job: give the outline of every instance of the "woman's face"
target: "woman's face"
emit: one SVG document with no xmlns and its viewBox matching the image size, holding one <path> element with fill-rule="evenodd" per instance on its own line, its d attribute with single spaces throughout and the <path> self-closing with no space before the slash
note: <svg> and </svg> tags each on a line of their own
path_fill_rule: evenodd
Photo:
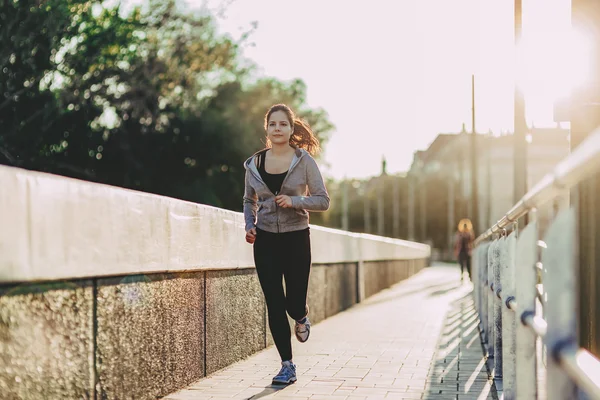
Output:
<svg viewBox="0 0 600 400">
<path fill-rule="evenodd" d="M 281 111 L 276 111 L 271 114 L 268 122 L 267 129 L 267 136 L 273 145 L 277 145 L 288 144 L 292 133 L 292 128 L 285 112 Z"/>
</svg>

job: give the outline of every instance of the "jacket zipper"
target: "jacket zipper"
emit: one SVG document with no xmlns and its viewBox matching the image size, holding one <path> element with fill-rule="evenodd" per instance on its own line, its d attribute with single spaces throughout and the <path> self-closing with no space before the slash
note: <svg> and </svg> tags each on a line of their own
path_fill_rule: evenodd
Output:
<svg viewBox="0 0 600 400">
<path fill-rule="evenodd" d="M 301 158 L 299 157 L 294 164 L 292 164 L 288 170 L 288 172 L 284 178 L 281 185 L 281 189 L 283 189 L 285 183 L 288 177 L 296 166 L 299 162 Z M 276 207 L 277 223 L 278 233 L 280 232 L 279 221 L 278 207 L 276 202 Z"/>
<path fill-rule="evenodd" d="M 279 208 L 276 202 L 275 203 L 276 209 L 277 227 L 277 233 L 280 233 L 279 214 L 278 209 Z M 277 190 L 275 193 L 275 196 L 277 196 L 278 192 Z"/>
</svg>

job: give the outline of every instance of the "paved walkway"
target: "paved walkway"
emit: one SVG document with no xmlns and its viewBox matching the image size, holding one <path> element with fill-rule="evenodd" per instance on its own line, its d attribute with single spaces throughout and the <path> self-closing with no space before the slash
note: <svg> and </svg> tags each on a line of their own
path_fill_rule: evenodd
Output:
<svg viewBox="0 0 600 400">
<path fill-rule="evenodd" d="M 383 399 L 495 399 L 495 391 L 486 371 L 471 294 L 471 284 L 460 285 L 458 268 L 452 265 L 436 264 L 415 276 L 373 296 L 363 302 L 312 327 L 311 336 L 308 342 L 301 344 L 293 339 L 294 361 L 297 365 L 298 382 L 284 388 L 271 385 L 271 379 L 280 369 L 279 359 L 275 348 L 271 347 L 247 359 L 234 364 L 165 398 L 169 400 L 231 399 L 360 400 Z"/>
</svg>

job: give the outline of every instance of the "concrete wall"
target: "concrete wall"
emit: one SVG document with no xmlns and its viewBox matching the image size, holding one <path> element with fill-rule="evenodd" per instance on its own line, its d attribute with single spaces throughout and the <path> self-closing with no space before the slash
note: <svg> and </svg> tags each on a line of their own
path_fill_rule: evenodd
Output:
<svg viewBox="0 0 600 400">
<path fill-rule="evenodd" d="M 0 391 L 2 399 L 127 399 L 154 399 L 179 389 L 200 378 L 264 348 L 272 342 L 267 326 L 265 305 L 253 265 L 251 246 L 245 243 L 241 214 L 167 198 L 12 168 L 0 167 L 0 221 L 4 222 L 0 234 Z M 361 235 L 313 226 L 311 230 L 313 261 L 308 299 L 312 321 L 316 323 L 417 272 L 429 256 L 429 246 L 369 235 Z"/>
</svg>

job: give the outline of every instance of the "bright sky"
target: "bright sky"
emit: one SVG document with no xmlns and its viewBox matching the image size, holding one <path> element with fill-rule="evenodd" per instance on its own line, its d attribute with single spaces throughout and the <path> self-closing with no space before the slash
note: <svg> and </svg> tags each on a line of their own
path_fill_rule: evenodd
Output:
<svg viewBox="0 0 600 400">
<path fill-rule="evenodd" d="M 335 1 L 331 0 L 235 0 L 219 20 L 220 31 L 237 38 L 257 20 L 259 26 L 250 38 L 254 45 L 244 48 L 244 56 L 256 62 L 264 75 L 286 80 L 301 78 L 307 85 L 308 104 L 313 107 L 323 107 L 336 127 L 327 146 L 325 174 L 336 178 L 373 176 L 380 172 L 382 156 L 386 158 L 389 173 L 405 171 L 410 167 L 415 150 L 427 148 L 439 132 L 459 132 L 463 123 L 471 131 L 471 74 L 476 73 L 476 127 L 479 132 L 512 130 L 513 124 L 513 2 L 505 0 L 410 0 Z M 525 2 L 524 19 L 528 58 L 521 82 L 526 93 L 528 121 L 538 126 L 553 126 L 552 107 L 554 99 L 568 89 L 563 75 L 566 43 L 562 37 L 569 25 L 569 0 L 530 0 Z M 209 6 L 222 4 L 223 0 L 208 0 Z M 193 7 L 203 0 L 186 0 Z"/>
</svg>

